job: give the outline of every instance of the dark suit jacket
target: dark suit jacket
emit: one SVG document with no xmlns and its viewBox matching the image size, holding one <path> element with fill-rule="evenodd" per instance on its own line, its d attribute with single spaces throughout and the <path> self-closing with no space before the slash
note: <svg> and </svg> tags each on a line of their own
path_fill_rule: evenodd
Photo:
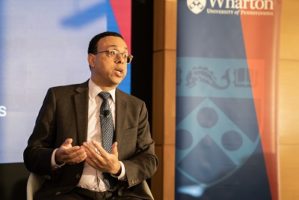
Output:
<svg viewBox="0 0 299 200">
<path fill-rule="evenodd" d="M 40 175 L 44 175 L 46 179 L 45 183 L 39 192 L 43 196 L 57 195 L 71 190 L 78 184 L 83 170 L 83 163 L 75 165 L 66 165 L 56 170 L 51 170 L 51 156 L 54 149 L 59 147 L 67 138 L 73 138 L 73 145 L 80 145 L 87 139 L 88 111 L 88 82 L 80 84 L 56 87 L 49 89 L 39 113 L 33 132 L 28 141 L 28 145 L 24 152 L 24 162 L 29 171 L 33 172 Z M 114 139 L 118 142 L 119 159 L 124 163 L 126 171 L 126 181 L 118 181 L 119 194 L 127 196 L 138 196 L 147 199 L 148 197 L 143 188 L 144 181 L 152 176 L 155 172 L 157 168 L 157 158 L 154 152 L 154 142 L 151 137 L 146 106 L 144 102 L 117 89 L 116 92 L 116 127 Z"/>
</svg>

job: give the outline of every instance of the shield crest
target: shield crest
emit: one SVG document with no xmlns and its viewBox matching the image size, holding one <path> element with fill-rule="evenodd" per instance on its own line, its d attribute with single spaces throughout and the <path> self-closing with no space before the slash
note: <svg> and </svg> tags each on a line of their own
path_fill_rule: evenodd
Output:
<svg viewBox="0 0 299 200">
<path fill-rule="evenodd" d="M 190 11 L 194 13 L 194 14 L 198 14 L 202 12 L 204 9 L 206 5 L 206 0 L 187 0 L 187 5 Z"/>
</svg>

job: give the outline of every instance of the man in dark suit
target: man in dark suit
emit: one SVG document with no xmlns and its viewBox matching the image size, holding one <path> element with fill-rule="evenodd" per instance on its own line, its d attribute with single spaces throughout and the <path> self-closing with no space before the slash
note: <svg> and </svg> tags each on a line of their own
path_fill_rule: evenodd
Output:
<svg viewBox="0 0 299 200">
<path fill-rule="evenodd" d="M 95 36 L 89 43 L 88 54 L 88 59 L 91 76 L 86 83 L 49 88 L 39 113 L 33 132 L 28 141 L 28 145 L 24 152 L 24 162 L 29 171 L 45 177 L 45 181 L 42 187 L 34 196 L 34 200 L 50 200 L 117 199 L 153 199 L 146 190 L 146 180 L 154 174 L 157 168 L 157 158 L 154 151 L 154 142 L 151 137 L 147 111 L 144 102 L 137 98 L 122 92 L 117 87 L 127 74 L 127 64 L 131 62 L 132 57 L 128 52 L 127 46 L 122 36 L 114 32 L 105 32 Z M 106 140 L 102 137 L 105 133 L 103 126 L 104 122 L 99 117 L 111 116 L 113 142 L 110 146 L 110 151 L 103 147 Z M 104 101 L 108 102 L 108 110 L 101 111 Z M 108 95 L 107 100 L 101 95 L 102 91 Z"/>
</svg>

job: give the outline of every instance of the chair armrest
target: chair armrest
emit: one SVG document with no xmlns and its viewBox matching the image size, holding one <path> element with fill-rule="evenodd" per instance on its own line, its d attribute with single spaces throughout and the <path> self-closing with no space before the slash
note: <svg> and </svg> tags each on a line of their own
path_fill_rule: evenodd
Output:
<svg viewBox="0 0 299 200">
<path fill-rule="evenodd" d="M 33 173 L 30 173 L 27 183 L 26 194 L 27 192 L 27 200 L 33 200 L 34 193 L 40 188 L 44 181 L 44 178 L 40 176 Z"/>
</svg>

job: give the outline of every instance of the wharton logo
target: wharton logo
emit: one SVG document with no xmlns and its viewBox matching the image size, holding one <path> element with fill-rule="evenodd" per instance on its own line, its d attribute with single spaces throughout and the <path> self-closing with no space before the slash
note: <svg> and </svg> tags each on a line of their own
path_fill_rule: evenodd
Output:
<svg viewBox="0 0 299 200">
<path fill-rule="evenodd" d="M 187 0 L 187 5 L 190 11 L 194 13 L 194 14 L 198 14 L 203 11 L 206 6 L 206 0 Z"/>
<path fill-rule="evenodd" d="M 274 0 L 187 0 L 187 6 L 192 13 L 197 14 L 202 13 L 205 9 L 207 14 L 219 14 L 224 15 L 222 14 L 231 15 L 272 15 L 274 14 L 273 9 L 274 11 Z"/>
</svg>

